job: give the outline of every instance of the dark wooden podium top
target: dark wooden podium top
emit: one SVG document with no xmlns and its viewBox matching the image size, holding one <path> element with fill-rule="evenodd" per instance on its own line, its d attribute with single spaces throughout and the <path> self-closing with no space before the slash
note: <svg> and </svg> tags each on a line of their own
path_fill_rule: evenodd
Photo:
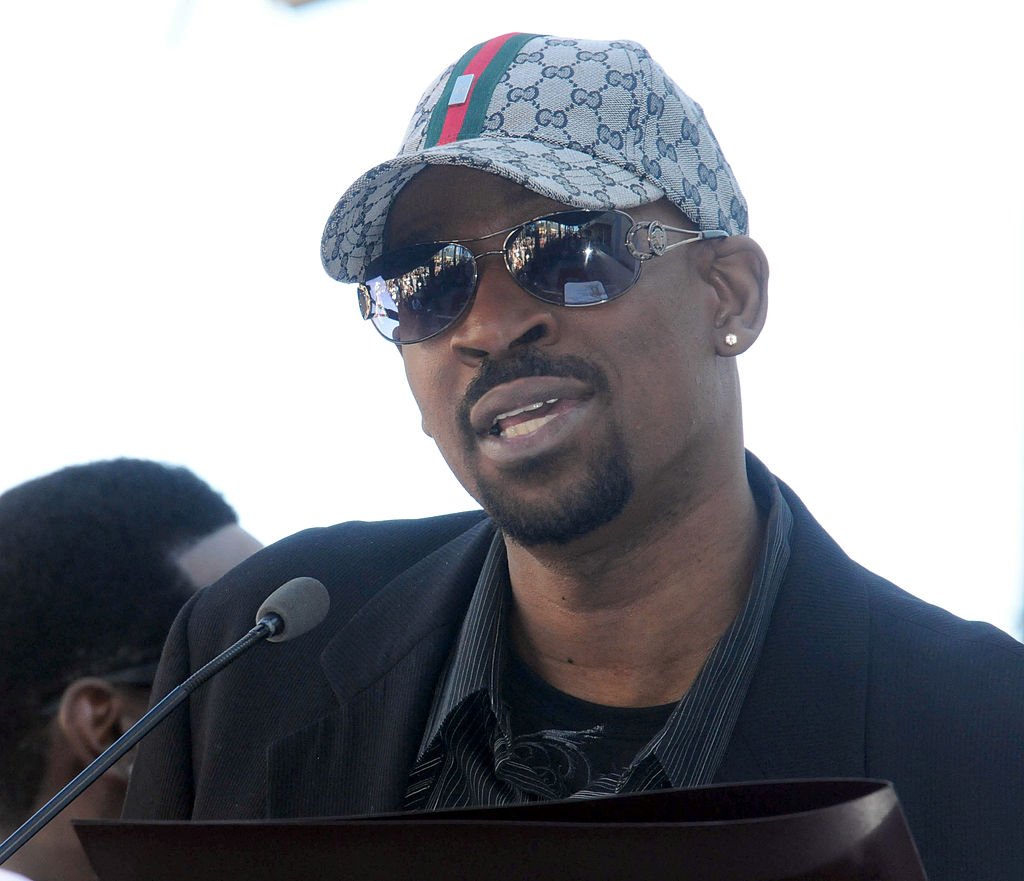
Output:
<svg viewBox="0 0 1024 881">
<path fill-rule="evenodd" d="M 927 881 L 893 788 L 880 780 L 802 780 L 715 786 L 516 806 L 352 817 L 235 822 L 85 821 L 74 824 L 101 881 L 282 881 L 336 878 L 350 881 L 654 881 L 682 879 L 714 881 Z"/>
</svg>

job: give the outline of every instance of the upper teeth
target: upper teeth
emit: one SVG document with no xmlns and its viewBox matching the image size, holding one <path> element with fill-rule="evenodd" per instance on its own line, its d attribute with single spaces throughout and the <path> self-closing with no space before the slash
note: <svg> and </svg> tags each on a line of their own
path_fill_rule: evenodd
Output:
<svg viewBox="0 0 1024 881">
<path fill-rule="evenodd" d="M 544 406 L 556 403 L 560 399 L 554 398 L 545 401 L 535 402 L 513 410 L 499 414 L 495 418 L 492 424 L 496 424 L 502 420 L 516 416 L 522 413 L 532 411 L 540 408 Z"/>
</svg>

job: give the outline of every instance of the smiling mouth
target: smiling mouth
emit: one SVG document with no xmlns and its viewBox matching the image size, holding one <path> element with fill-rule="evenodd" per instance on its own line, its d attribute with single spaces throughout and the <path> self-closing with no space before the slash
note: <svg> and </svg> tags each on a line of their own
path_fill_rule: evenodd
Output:
<svg viewBox="0 0 1024 881">
<path fill-rule="evenodd" d="M 534 432 L 553 419 L 557 417 L 558 413 L 552 412 L 552 407 L 559 402 L 560 398 L 552 398 L 547 400 L 531 403 L 497 415 L 486 434 L 493 437 L 512 438 L 525 436 Z"/>
</svg>

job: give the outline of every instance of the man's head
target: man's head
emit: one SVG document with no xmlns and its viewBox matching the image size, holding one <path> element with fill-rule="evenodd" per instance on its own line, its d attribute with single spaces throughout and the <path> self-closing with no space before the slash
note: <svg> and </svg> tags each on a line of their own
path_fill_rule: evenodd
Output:
<svg viewBox="0 0 1024 881">
<path fill-rule="evenodd" d="M 625 537 L 656 528 L 669 511 L 699 502 L 743 468 L 738 386 L 732 356 L 750 347 L 764 322 L 767 266 L 760 249 L 746 236 L 746 204 L 702 112 L 636 44 L 508 35 L 475 47 L 432 85 L 419 105 L 401 154 L 361 177 L 339 201 L 324 233 L 323 260 L 329 273 L 340 280 L 361 282 L 361 307 L 381 332 L 400 343 L 409 382 L 422 412 L 424 429 L 436 442 L 455 474 L 512 539 L 526 545 L 563 544 L 591 535 L 603 542 L 621 525 Z"/>
<path fill-rule="evenodd" d="M 428 165 L 456 165 L 475 168 L 503 177 L 563 205 L 587 209 L 628 208 L 667 198 L 689 217 L 697 229 L 722 229 L 736 236 L 747 232 L 747 204 L 699 105 L 680 90 L 642 46 L 634 42 L 566 39 L 526 34 L 506 34 L 472 47 L 429 86 L 416 109 L 398 156 L 373 168 L 356 181 L 340 199 L 328 221 L 322 243 L 322 258 L 328 274 L 341 281 L 360 282 L 367 262 L 379 254 L 394 195 Z"/>
<path fill-rule="evenodd" d="M 161 647 L 174 616 L 190 595 L 258 549 L 260 544 L 238 526 L 236 514 L 223 498 L 188 470 L 143 460 L 123 459 L 70 467 L 20 485 L 0 495 L 0 588 L 8 634 L 0 643 L 0 675 L 3 679 L 4 711 L 0 720 L 0 823 L 9 828 L 20 823 L 53 786 L 97 754 L 144 710 Z M 100 785 L 115 793 L 110 805 L 116 814 L 116 792 L 123 789 L 123 769 L 114 768 Z"/>
</svg>

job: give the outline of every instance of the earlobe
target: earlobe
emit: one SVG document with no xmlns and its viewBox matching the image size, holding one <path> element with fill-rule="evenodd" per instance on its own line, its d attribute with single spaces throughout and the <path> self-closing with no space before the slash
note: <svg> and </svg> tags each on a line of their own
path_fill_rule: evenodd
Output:
<svg viewBox="0 0 1024 881">
<path fill-rule="evenodd" d="M 767 307 L 768 262 L 759 245 L 747 236 L 733 236 L 709 242 L 709 247 L 714 249 L 712 258 L 706 265 L 706 279 L 716 292 L 717 301 L 713 324 L 713 344 L 717 354 L 724 357 L 731 357 L 745 351 L 755 342 L 765 323 Z"/>
</svg>

